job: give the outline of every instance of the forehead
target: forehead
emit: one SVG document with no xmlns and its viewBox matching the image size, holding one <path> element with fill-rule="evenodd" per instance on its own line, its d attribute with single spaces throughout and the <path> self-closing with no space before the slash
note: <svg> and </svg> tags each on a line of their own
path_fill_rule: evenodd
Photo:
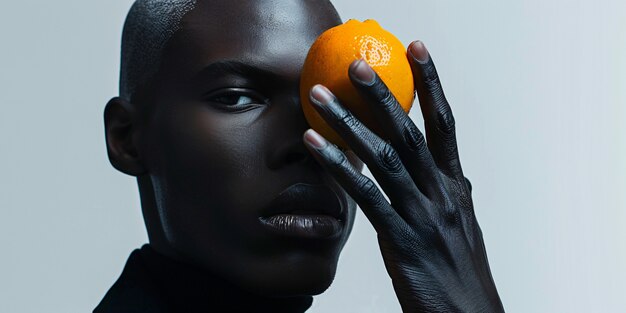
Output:
<svg viewBox="0 0 626 313">
<path fill-rule="evenodd" d="M 195 72 L 213 62 L 225 60 L 235 60 L 254 65 L 261 65 L 267 69 L 288 76 L 292 72 L 301 68 L 309 48 L 313 42 L 323 31 L 342 22 L 333 7 L 328 1 L 318 0 L 245 0 L 241 1 L 229 0 L 209 0 L 207 1 L 198 1 L 196 8 L 183 18 L 179 30 L 172 38 L 170 47 L 172 47 L 166 58 L 171 56 L 177 59 L 179 69 Z"/>
</svg>

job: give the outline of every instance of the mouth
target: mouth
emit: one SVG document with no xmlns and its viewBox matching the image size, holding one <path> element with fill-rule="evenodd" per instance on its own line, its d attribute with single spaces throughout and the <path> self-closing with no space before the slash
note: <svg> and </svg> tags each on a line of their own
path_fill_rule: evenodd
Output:
<svg viewBox="0 0 626 313">
<path fill-rule="evenodd" d="M 335 192 L 329 187 L 325 185 L 314 185 L 299 183 L 291 186 L 280 193 L 263 211 L 263 215 L 259 219 L 262 225 L 269 231 L 277 235 L 315 239 L 329 239 L 339 236 L 344 226 L 343 208 Z"/>
</svg>

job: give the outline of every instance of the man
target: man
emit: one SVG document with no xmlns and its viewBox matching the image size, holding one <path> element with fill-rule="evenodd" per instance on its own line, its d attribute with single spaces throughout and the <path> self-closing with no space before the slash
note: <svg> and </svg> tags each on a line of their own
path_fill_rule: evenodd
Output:
<svg viewBox="0 0 626 313">
<path fill-rule="evenodd" d="M 150 243 L 132 253 L 122 274 L 94 312 L 303 312 L 311 306 L 312 297 L 326 290 L 334 278 L 338 257 L 352 228 L 358 203 L 378 232 L 382 255 L 404 312 L 443 311 L 497 312 L 503 310 L 489 270 L 479 228 L 473 213 L 469 183 L 463 176 L 458 159 L 452 116 L 439 85 L 433 63 L 422 43 L 415 42 L 409 47 L 418 94 L 425 117 L 427 142 L 405 114 L 399 114 L 394 100 L 384 96 L 386 88 L 364 62 L 355 62 L 349 71 L 354 84 L 371 101 L 373 110 L 378 110 L 392 141 L 386 144 L 343 109 L 333 94 L 322 86 L 313 87 L 311 97 L 320 112 L 352 148 L 343 152 L 309 129 L 300 108 L 298 84 L 300 71 L 309 47 L 321 32 L 342 22 L 329 1 L 315 0 L 138 0 L 130 10 L 123 33 L 120 95 L 107 104 L 104 115 L 109 158 L 114 168 L 137 178 L 143 212 Z M 393 202 L 393 207 L 361 172 L 363 159 Z"/>
</svg>

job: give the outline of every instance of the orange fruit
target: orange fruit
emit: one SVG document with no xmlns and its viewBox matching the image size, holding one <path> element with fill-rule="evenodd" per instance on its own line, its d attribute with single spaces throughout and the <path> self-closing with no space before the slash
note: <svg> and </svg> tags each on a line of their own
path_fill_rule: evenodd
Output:
<svg viewBox="0 0 626 313">
<path fill-rule="evenodd" d="M 345 23 L 326 30 L 318 37 L 309 50 L 301 73 L 300 92 L 301 102 L 304 114 L 311 127 L 327 139 L 341 147 L 348 148 L 347 144 L 340 137 L 325 121 L 319 114 L 312 105 L 309 98 L 310 89 L 316 84 L 321 84 L 325 86 L 338 98 L 342 105 L 351 111 L 357 118 L 378 135 L 384 138 L 381 128 L 377 125 L 372 112 L 352 84 L 348 75 L 348 68 L 353 61 L 361 58 L 368 63 L 388 87 L 404 110 L 408 113 L 414 101 L 414 87 L 412 71 L 406 55 L 406 49 L 399 39 L 389 32 L 385 30 L 374 20 L 369 19 L 362 22 L 351 19 Z"/>
</svg>

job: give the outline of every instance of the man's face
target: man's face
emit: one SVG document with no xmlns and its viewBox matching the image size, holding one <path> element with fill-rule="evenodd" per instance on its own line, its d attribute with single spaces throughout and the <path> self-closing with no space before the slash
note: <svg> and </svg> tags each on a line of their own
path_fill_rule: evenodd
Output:
<svg viewBox="0 0 626 313">
<path fill-rule="evenodd" d="M 329 286 L 335 274 L 337 260 L 354 222 L 355 204 L 336 183 L 312 158 L 303 145 L 302 134 L 308 127 L 301 110 L 299 95 L 299 75 L 309 47 L 324 30 L 341 23 L 332 6 L 324 1 L 199 1 L 197 7 L 183 18 L 180 29 L 167 44 L 153 94 L 154 103 L 148 104 L 140 136 L 139 149 L 152 183 L 159 219 L 167 248 L 180 258 L 209 269 L 251 291 L 273 295 L 319 294 Z M 263 218 L 276 223 L 263 224 Z M 288 215 L 276 217 L 280 212 Z"/>
</svg>

